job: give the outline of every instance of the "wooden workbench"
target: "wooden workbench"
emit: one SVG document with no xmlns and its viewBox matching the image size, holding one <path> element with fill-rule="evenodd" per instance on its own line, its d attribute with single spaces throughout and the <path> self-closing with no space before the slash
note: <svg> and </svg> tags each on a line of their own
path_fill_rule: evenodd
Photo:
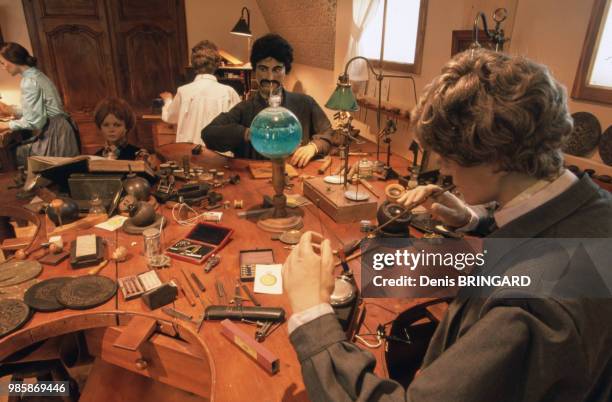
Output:
<svg viewBox="0 0 612 402">
<path fill-rule="evenodd" d="M 83 330 L 87 340 L 89 352 L 97 358 L 200 396 L 205 400 L 226 401 L 308 401 L 302 380 L 299 363 L 289 342 L 285 323 L 265 340 L 264 345 L 280 357 L 280 372 L 271 376 L 221 335 L 219 322 L 206 321 L 198 334 L 195 325 L 171 318 L 158 310 L 150 311 L 139 298 L 126 302 L 120 292 L 112 299 L 95 309 L 81 311 L 67 310 L 51 313 L 37 312 L 25 327 L 0 340 L 0 362 L 13 353 L 33 343 L 60 335 Z M 205 275 L 201 266 L 173 260 L 170 268 L 157 270 L 162 282 L 176 277 L 184 285 L 181 267 L 188 273 L 194 272 L 206 285 L 205 304 L 218 303 L 214 285 L 216 278 L 223 283 L 227 294 L 231 298 L 239 270 L 238 257 L 240 249 L 272 248 L 277 263 L 283 263 L 290 251 L 280 242 L 271 240 L 271 235 L 260 230 L 254 222 L 238 218 L 236 209 L 224 209 L 222 224 L 235 229 L 231 242 L 220 252 L 221 264 Z M 242 160 L 230 160 L 205 150 L 204 154 L 191 157 L 192 165 L 220 169 L 241 175 L 241 182 L 237 185 L 228 185 L 220 190 L 226 200 L 242 199 L 246 210 L 261 203 L 263 195 L 272 193 L 271 184 L 266 180 L 252 180 L 247 170 L 247 162 Z M 125 234 L 121 230 L 110 232 L 99 229 L 93 229 L 63 235 L 65 244 L 80 234 L 93 232 L 105 238 L 111 252 L 118 244 L 127 247 L 129 254 L 128 261 L 121 263 L 112 262 L 100 273 L 112 279 L 144 272 L 147 268 L 142 251 L 142 236 Z M 313 205 L 304 207 L 304 230 L 315 230 L 330 238 L 333 248 L 340 247 L 338 238 L 344 243 L 360 238 L 359 223 L 337 224 Z M 134 318 L 144 316 L 157 320 L 157 331 L 137 352 L 125 351 L 111 345 Z M 423 300 L 365 299 L 368 309 L 366 324 L 371 329 L 394 318 L 396 314 Z M 190 226 L 181 226 L 172 220 L 170 210 L 162 206 L 158 210 L 171 220 L 161 239 L 164 247 L 188 233 Z M 89 269 L 72 270 L 66 260 L 61 265 L 54 267 L 45 266 L 38 280 L 61 276 L 86 275 Z M 189 154 L 192 146 L 187 144 L 168 144 L 157 151 L 169 159 L 180 160 L 182 155 Z M 290 307 L 286 296 L 256 295 L 263 306 L 282 306 L 290 315 Z M 192 308 L 181 294 L 174 304 L 175 308 L 197 317 L 203 312 L 199 303 Z M 384 375 L 384 351 L 382 347 L 372 351 L 378 359 L 377 374 Z M 408 161 L 393 156 L 392 164 L 396 171 L 405 174 Z M 0 203 L 14 203 L 13 193 L 6 191 L 0 192 Z M 319 164 L 313 161 L 302 173 L 315 175 Z M 359 283 L 360 267 L 358 259 L 350 263 Z M 382 196 L 386 182 L 371 182 Z M 301 182 L 294 178 L 295 187 L 289 193 L 301 193 Z M 255 327 L 239 324 L 246 332 L 255 333 Z M 45 229 L 38 231 L 43 237 L 46 233 Z M 338 166 L 338 160 L 334 157 L 334 166 Z M 33 244 L 44 239 L 39 237 Z"/>
</svg>

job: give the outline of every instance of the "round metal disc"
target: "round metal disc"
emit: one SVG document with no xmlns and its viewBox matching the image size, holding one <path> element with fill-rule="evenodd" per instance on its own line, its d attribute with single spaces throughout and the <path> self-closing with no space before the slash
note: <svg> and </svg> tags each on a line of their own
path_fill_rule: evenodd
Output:
<svg viewBox="0 0 612 402">
<path fill-rule="evenodd" d="M 329 175 L 331 176 L 326 176 L 323 181 L 329 184 L 343 184 L 344 182 L 344 177 L 339 175 Z"/>
<path fill-rule="evenodd" d="M 103 276 L 91 275 L 78 277 L 68 282 L 58 289 L 57 296 L 58 302 L 64 306 L 71 309 L 89 309 L 101 305 L 113 297 L 117 290 L 117 285 L 115 281 Z"/>
<path fill-rule="evenodd" d="M 586 112 L 579 112 L 572 114 L 574 121 L 574 129 L 563 145 L 562 150 L 569 154 L 577 156 L 585 156 L 587 155 L 596 148 L 600 140 L 601 132 L 601 126 L 598 120 L 593 114 Z"/>
<path fill-rule="evenodd" d="M 334 286 L 334 290 L 330 296 L 330 304 L 335 307 L 337 307 L 345 305 L 352 301 L 355 297 L 355 289 L 354 285 L 347 280 L 342 278 L 336 278 Z"/>
<path fill-rule="evenodd" d="M 27 304 L 17 299 L 6 299 L 0 301 L 0 338 L 5 336 L 23 326 L 28 321 L 31 316 L 31 311 Z"/>
<path fill-rule="evenodd" d="M 603 162 L 607 165 L 612 166 L 612 126 L 608 127 L 602 135 L 599 144 L 599 154 Z"/>
<path fill-rule="evenodd" d="M 42 270 L 42 266 L 39 262 L 26 260 L 24 261 L 13 260 L 0 264 L 0 287 L 5 287 L 14 285 L 25 282 L 38 276 Z"/>
<path fill-rule="evenodd" d="M 286 244 L 293 245 L 298 244 L 301 236 L 301 232 L 298 230 L 290 230 L 285 232 L 284 232 L 279 236 L 279 240 L 284 243 Z"/>
<path fill-rule="evenodd" d="M 367 193 L 363 192 L 359 192 L 354 189 L 350 189 L 350 190 L 345 191 L 344 196 L 348 199 L 354 201 L 364 201 L 369 199 L 369 195 Z"/>
<path fill-rule="evenodd" d="M 58 311 L 64 309 L 65 307 L 57 301 L 57 293 L 58 289 L 74 278 L 68 277 L 60 277 L 56 278 L 51 278 L 37 283 L 29 288 L 24 295 L 24 302 L 34 310 L 46 312 Z"/>
</svg>

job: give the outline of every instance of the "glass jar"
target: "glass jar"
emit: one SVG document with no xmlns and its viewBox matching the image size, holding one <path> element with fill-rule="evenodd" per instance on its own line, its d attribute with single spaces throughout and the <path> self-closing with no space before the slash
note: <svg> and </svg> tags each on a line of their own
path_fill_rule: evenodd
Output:
<svg viewBox="0 0 612 402">
<path fill-rule="evenodd" d="M 102 199 L 98 194 L 94 194 L 91 198 L 89 204 L 90 204 L 89 213 L 94 215 L 99 214 L 104 214 L 107 212 Z"/>
<path fill-rule="evenodd" d="M 153 265 L 157 265 L 161 257 L 161 234 L 159 229 L 155 228 L 149 228 L 143 231 L 144 245 L 144 255 L 146 259 L 149 266 Z"/>
</svg>

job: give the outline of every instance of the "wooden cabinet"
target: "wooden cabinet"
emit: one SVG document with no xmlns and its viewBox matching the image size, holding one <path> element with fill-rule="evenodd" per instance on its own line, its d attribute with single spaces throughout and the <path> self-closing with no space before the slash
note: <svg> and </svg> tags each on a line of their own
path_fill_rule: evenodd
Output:
<svg viewBox="0 0 612 402">
<path fill-rule="evenodd" d="M 135 351 L 128 350 L 117 347 L 115 343 L 123 333 L 123 327 L 107 327 L 85 331 L 85 337 L 89 354 L 107 362 L 180 389 L 208 398 L 210 397 L 213 384 L 213 375 L 209 356 L 206 351 L 198 345 L 192 345 L 184 341 L 158 333 L 154 334 Z"/>
<path fill-rule="evenodd" d="M 132 105 L 139 116 L 150 111 L 152 99 L 157 97 L 161 91 L 173 91 L 184 82 L 184 67 L 187 63 L 187 49 L 184 0 L 22 0 L 34 53 L 39 58 L 39 68 L 48 75 L 57 86 L 64 101 L 66 110 L 73 115 L 81 130 L 81 140 L 84 152 L 93 152 L 104 143 L 97 135 L 92 114 L 96 104 L 106 96 L 118 96 L 124 98 Z M 145 141 L 135 145 L 148 146 L 153 141 Z M 138 134 L 131 137 L 140 139 L 142 135 Z"/>
</svg>

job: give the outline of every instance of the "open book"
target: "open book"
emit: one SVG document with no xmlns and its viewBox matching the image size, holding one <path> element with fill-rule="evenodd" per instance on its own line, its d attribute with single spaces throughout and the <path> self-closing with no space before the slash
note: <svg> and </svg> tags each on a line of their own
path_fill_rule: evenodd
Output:
<svg viewBox="0 0 612 402">
<path fill-rule="evenodd" d="M 140 160 L 136 161 L 126 160 L 113 160 L 104 158 L 99 156 L 89 155 L 81 155 L 76 157 L 60 157 L 38 156 L 30 156 L 28 159 L 28 170 L 34 173 L 40 173 L 47 172 L 51 169 L 73 165 L 86 166 L 86 171 L 79 170 L 80 173 L 95 172 L 129 172 L 130 168 L 134 173 L 142 173 L 154 177 L 155 174 L 152 168 L 144 161 Z"/>
<path fill-rule="evenodd" d="M 145 161 L 117 160 L 113 160 L 91 155 L 80 155 L 82 156 L 69 157 L 30 156 L 28 159 L 28 176 L 35 174 L 39 174 L 45 178 L 59 185 L 60 189 L 67 190 L 68 179 L 72 173 L 127 173 L 131 170 L 139 175 L 143 175 L 148 179 L 154 178 L 155 174 L 153 170 Z"/>
</svg>

